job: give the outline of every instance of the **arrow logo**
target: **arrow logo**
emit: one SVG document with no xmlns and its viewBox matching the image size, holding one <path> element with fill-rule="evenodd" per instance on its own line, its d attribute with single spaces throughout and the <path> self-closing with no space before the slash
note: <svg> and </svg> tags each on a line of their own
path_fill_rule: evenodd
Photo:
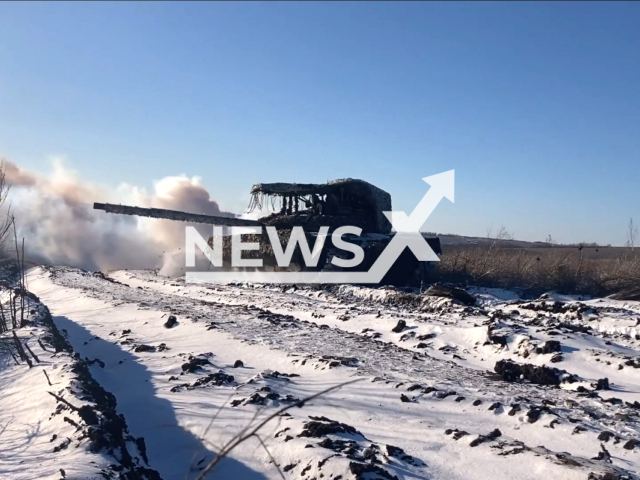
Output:
<svg viewBox="0 0 640 480">
<path fill-rule="evenodd" d="M 391 223 L 396 232 L 418 232 L 444 196 L 453 203 L 454 201 L 454 174 L 455 170 L 451 170 L 421 179 L 431 186 L 431 187 L 408 218 L 404 211 L 388 211 L 382 212 Z"/>
</svg>

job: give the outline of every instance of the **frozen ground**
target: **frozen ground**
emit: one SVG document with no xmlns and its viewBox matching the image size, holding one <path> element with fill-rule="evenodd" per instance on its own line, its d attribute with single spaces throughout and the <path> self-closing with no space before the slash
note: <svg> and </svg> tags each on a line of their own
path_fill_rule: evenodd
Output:
<svg viewBox="0 0 640 480">
<path fill-rule="evenodd" d="M 521 301 L 511 292 L 475 290 L 476 306 L 460 305 L 446 298 L 412 296 L 389 290 L 345 286 L 328 289 L 241 285 L 211 286 L 188 285 L 146 272 L 118 271 L 107 275 L 62 267 L 31 270 L 28 288 L 39 297 L 30 325 L 19 331 L 41 361 L 31 369 L 4 359 L 0 377 L 0 478 L 67 478 L 196 479 L 218 450 L 238 432 L 283 407 L 338 383 L 359 380 L 273 419 L 205 478 L 218 479 L 385 479 L 637 479 L 640 462 L 640 357 L 640 326 L 640 304 L 552 296 L 545 300 Z M 67 349 L 54 354 L 51 328 L 57 329 Z M 76 408 L 95 405 L 99 420 L 87 420 Z M 95 430 L 113 424 L 112 412 L 123 417 L 117 433 L 105 427 L 101 438 Z M 528 381 L 508 373 L 526 363 Z M 504 365 L 507 380 L 495 371 L 497 361 Z M 171 316 L 178 321 L 168 329 L 165 324 Z M 53 326 L 43 321 L 49 309 Z M 39 369 L 48 372 L 52 387 Z M 562 370 L 537 369 L 533 365 Z M 113 397 L 114 403 L 99 400 Z"/>
</svg>

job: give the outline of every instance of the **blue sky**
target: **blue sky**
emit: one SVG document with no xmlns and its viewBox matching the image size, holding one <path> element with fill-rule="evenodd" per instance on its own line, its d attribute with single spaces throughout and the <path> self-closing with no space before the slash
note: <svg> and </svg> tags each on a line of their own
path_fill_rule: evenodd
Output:
<svg viewBox="0 0 640 480">
<path fill-rule="evenodd" d="M 522 239 L 542 240 L 549 234 L 561 241 L 593 241 L 623 245 L 628 217 L 640 218 L 640 3 L 623 2 L 369 3 L 5 3 L 0 3 L 0 154 L 26 168 L 46 173 L 51 155 L 62 155 L 83 178 L 112 188 L 123 182 L 150 187 L 153 180 L 174 174 L 200 175 L 221 207 L 239 212 L 247 206 L 252 183 L 275 181 L 322 182 L 334 178 L 362 178 L 392 193 L 395 209 L 410 212 L 428 188 L 421 177 L 456 168 L 456 204 L 444 200 L 423 228 L 443 232 L 484 235 L 489 227 L 503 225 Z"/>
</svg>

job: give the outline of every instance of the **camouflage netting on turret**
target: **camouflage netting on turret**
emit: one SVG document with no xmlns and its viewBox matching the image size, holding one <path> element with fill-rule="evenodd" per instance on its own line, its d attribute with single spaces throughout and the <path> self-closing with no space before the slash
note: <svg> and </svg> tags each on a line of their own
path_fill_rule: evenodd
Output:
<svg viewBox="0 0 640 480">
<path fill-rule="evenodd" d="M 333 228 L 344 225 L 353 225 L 361 227 L 365 232 L 378 233 L 389 233 L 392 227 L 382 212 L 391 210 L 391 196 L 386 192 L 362 180 L 348 178 L 330 181 L 325 184 L 273 183 L 255 184 L 250 191 L 252 196 L 248 211 L 269 206 L 269 200 L 274 210 L 278 199 L 285 210 L 289 198 L 289 211 L 284 211 L 270 215 L 261 219 L 265 224 L 286 227 L 305 224 L 310 227 L 325 225 Z M 322 201 L 326 210 L 321 212 L 308 210 L 298 212 L 298 201 L 308 206 L 314 202 L 314 197 L 326 197 Z M 310 217 L 299 223 L 300 212 Z M 291 201 L 295 199 L 295 211 L 292 211 Z"/>
</svg>

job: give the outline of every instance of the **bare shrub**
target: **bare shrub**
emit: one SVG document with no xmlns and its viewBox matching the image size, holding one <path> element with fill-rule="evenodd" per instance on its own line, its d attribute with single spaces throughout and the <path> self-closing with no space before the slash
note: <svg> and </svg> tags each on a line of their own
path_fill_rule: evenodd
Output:
<svg viewBox="0 0 640 480">
<path fill-rule="evenodd" d="M 11 204 L 7 201 L 11 185 L 10 181 L 6 177 L 6 172 L 4 162 L 0 161 L 0 214 L 3 218 L 0 222 L 0 259 L 5 259 L 8 255 L 9 243 L 11 231 L 14 224 L 14 219 L 11 212 Z"/>
<path fill-rule="evenodd" d="M 638 227 L 634 223 L 633 218 L 630 218 L 627 231 L 627 240 L 626 245 L 633 251 L 638 238 Z"/>
<path fill-rule="evenodd" d="M 340 384 L 329 387 L 319 392 L 274 411 L 263 418 L 258 418 L 264 409 L 258 409 L 253 419 L 239 432 L 222 447 L 217 454 L 201 471 L 196 480 L 204 480 L 208 473 L 212 471 L 224 458 L 229 457 L 236 448 L 251 438 L 256 438 L 264 449 L 277 469 L 280 477 L 284 480 L 285 477 L 264 442 L 260 433 L 263 427 L 273 420 L 279 417 L 292 408 L 301 408 L 312 401 L 329 393 L 348 385 L 361 381 L 363 379 L 354 379 Z M 205 435 L 215 420 L 220 410 L 212 418 L 208 428 L 205 432 Z M 221 409 L 226 406 L 222 405 Z"/>
<path fill-rule="evenodd" d="M 12 185 L 7 178 L 4 162 L 0 160 L 0 218 L 0 276 L 0 291 L 8 292 L 8 303 L 4 305 L 0 299 L 0 334 L 24 326 L 25 320 L 25 312 L 28 308 L 29 300 L 26 294 L 26 285 L 24 271 L 24 238 L 20 243 L 18 239 L 15 219 L 11 212 L 11 206 L 7 199 Z M 16 339 L 16 348 L 20 347 Z M 19 351 L 21 359 L 23 354 Z"/>
</svg>

